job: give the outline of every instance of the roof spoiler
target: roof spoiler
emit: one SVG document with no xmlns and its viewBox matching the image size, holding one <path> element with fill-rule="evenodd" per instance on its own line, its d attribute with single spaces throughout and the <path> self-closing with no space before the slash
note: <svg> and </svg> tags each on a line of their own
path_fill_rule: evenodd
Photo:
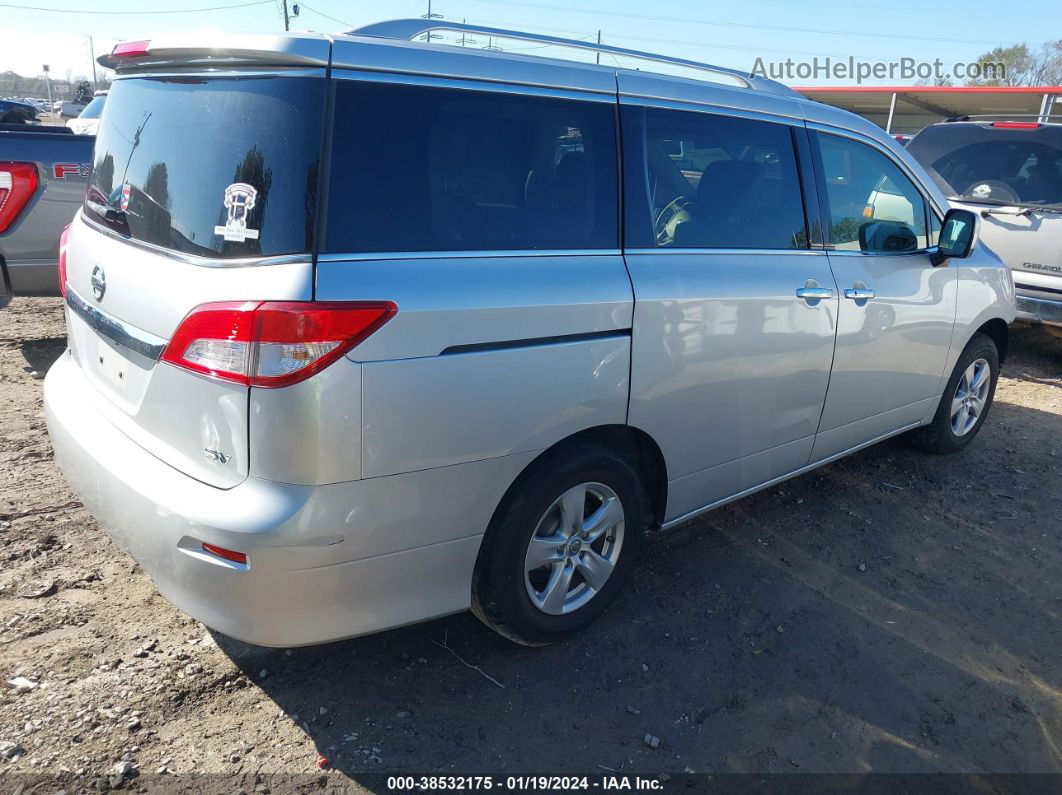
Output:
<svg viewBox="0 0 1062 795">
<path fill-rule="evenodd" d="M 214 66 L 239 66 L 254 65 L 277 66 L 328 66 L 332 40 L 321 34 L 295 34 L 218 34 L 211 36 L 163 36 L 144 41 L 120 42 L 110 52 L 96 59 L 101 66 L 120 72 L 128 68 L 162 68 L 173 65 L 184 66 L 202 64 Z"/>
</svg>

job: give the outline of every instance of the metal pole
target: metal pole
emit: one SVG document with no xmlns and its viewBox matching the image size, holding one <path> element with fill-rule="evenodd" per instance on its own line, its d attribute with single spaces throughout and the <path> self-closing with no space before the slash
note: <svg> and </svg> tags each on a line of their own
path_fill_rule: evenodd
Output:
<svg viewBox="0 0 1062 795">
<path fill-rule="evenodd" d="M 90 57 L 92 64 L 93 86 L 94 92 L 98 90 L 98 83 L 96 66 L 96 62 L 94 54 L 94 48 L 93 37 L 88 35 L 90 50 Z"/>
<path fill-rule="evenodd" d="M 48 65 L 43 66 L 46 81 L 48 98 L 48 111 L 54 118 L 54 113 L 52 95 L 50 82 L 49 69 Z"/>
<path fill-rule="evenodd" d="M 289 31 L 289 24 L 290 24 L 287 0 L 282 0 L 283 6 L 284 21 L 285 31 Z"/>
<path fill-rule="evenodd" d="M 891 133 L 891 131 L 894 115 L 897 99 L 897 92 L 893 92 L 891 98 L 888 118 L 885 130 L 887 133 Z"/>
<path fill-rule="evenodd" d="M 421 17 L 430 21 L 436 18 L 443 18 L 443 14 L 436 14 L 431 11 L 431 0 L 427 0 L 427 13 Z M 422 40 L 429 43 L 433 40 L 442 38 L 441 34 L 433 33 L 429 31 L 423 35 Z"/>
<path fill-rule="evenodd" d="M 1038 118 L 1038 122 L 1043 123 L 1049 121 L 1052 99 L 1052 95 L 1045 93 L 1042 98 L 1040 110 Z"/>
<path fill-rule="evenodd" d="M 602 39 L 601 32 L 600 28 L 597 32 L 597 43 L 600 47 Z M 600 65 L 600 56 L 601 54 L 599 49 L 596 54 L 596 63 Z"/>
</svg>

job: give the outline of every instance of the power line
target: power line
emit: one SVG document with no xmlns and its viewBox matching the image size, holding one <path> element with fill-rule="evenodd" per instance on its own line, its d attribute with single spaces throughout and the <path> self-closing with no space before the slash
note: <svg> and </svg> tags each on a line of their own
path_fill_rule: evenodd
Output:
<svg viewBox="0 0 1062 795">
<path fill-rule="evenodd" d="M 714 20 L 640 14 L 628 12 L 584 9 L 567 6 L 548 5 L 510 0 L 502 0 L 504 5 L 517 6 L 541 10 L 552 10 L 657 21 L 736 28 L 746 28 L 787 32 L 816 33 L 820 34 L 870 37 L 956 43 L 998 45 L 999 41 L 945 38 L 936 36 L 922 36 L 907 34 L 896 34 L 828 29 L 806 28 L 786 26 L 761 25 Z M 488 2 L 492 5 L 498 5 L 497 0 L 472 0 L 472 2 Z"/>
<path fill-rule="evenodd" d="M 678 44 L 704 48 L 739 50 L 760 53 L 774 53 L 796 55 L 807 55 L 840 58 L 852 57 L 875 61 L 888 61 L 893 59 L 886 56 L 852 53 L 839 53 L 745 46 L 707 41 L 697 41 L 685 39 L 664 38 L 636 35 L 612 33 L 606 29 L 601 32 L 608 38 L 657 43 Z M 576 34 L 578 40 L 591 40 L 596 34 L 591 31 L 531 25 L 523 23 L 512 23 L 505 21 L 476 16 L 476 23 L 487 23 L 515 30 L 530 29 L 558 33 Z M 506 51 L 513 51 L 513 48 L 507 47 Z M 544 45 L 548 46 L 564 46 L 562 45 Z"/>
<path fill-rule="evenodd" d="M 343 25 L 349 28 L 355 27 L 354 23 L 347 22 L 319 11 L 305 3 L 300 2 L 299 5 L 300 9 L 308 10 L 317 15 Z"/>
<path fill-rule="evenodd" d="M 636 35 L 606 34 L 611 38 L 657 43 L 677 44 L 700 47 L 755 52 L 762 52 L 795 55 L 813 55 L 828 56 L 832 54 L 827 53 L 799 50 L 743 46 L 713 42 L 666 38 L 659 38 Z M 577 40 L 588 41 L 594 38 L 594 33 L 570 29 L 522 24 L 514 26 L 509 23 L 477 17 L 479 23 L 491 23 L 510 26 L 515 29 L 524 28 L 583 35 L 577 35 Z M 563 45 L 548 44 L 532 46 L 505 46 L 505 52 L 526 52 L 554 47 L 563 47 Z M 300 7 L 309 10 L 318 15 L 351 28 L 356 26 L 352 23 L 327 15 L 304 3 L 300 3 Z M 877 61 L 888 61 L 886 56 L 854 55 L 854 57 Z M 532 5 L 525 3 L 507 3 L 511 5 Z M 833 57 L 847 57 L 834 52 Z M 552 8 L 548 6 L 534 6 L 545 8 Z"/>
<path fill-rule="evenodd" d="M 126 11 L 65 9 L 46 7 L 29 6 L 6 3 L 0 3 L 0 7 L 19 10 L 76 14 L 101 15 L 156 15 L 193 13 L 234 9 L 271 4 L 274 0 L 256 0 L 252 2 L 221 6 L 163 10 L 130 10 Z"/>
</svg>

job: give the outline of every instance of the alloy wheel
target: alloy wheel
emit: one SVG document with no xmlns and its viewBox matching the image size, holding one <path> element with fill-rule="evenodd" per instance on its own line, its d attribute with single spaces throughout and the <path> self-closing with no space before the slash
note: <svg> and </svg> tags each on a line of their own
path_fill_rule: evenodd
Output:
<svg viewBox="0 0 1062 795">
<path fill-rule="evenodd" d="M 979 358 L 970 364 L 959 380 L 952 400 L 951 411 L 951 428 L 956 437 L 964 436 L 972 430 L 977 423 L 984 410 L 988 395 L 991 379 L 991 366 L 985 358 Z"/>
<path fill-rule="evenodd" d="M 532 602 L 540 611 L 553 615 L 568 614 L 582 607 L 601 591 L 612 574 L 619 559 L 624 539 L 624 510 L 618 495 L 608 486 L 597 482 L 579 484 L 568 489 L 553 502 L 540 519 L 530 539 L 525 557 L 525 587 Z"/>
</svg>

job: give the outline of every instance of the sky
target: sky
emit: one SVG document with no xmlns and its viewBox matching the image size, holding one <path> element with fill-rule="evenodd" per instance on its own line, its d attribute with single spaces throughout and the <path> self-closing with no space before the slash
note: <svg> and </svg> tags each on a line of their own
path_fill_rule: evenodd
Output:
<svg viewBox="0 0 1062 795">
<path fill-rule="evenodd" d="M 1062 4 L 1056 0 L 1025 0 L 1021 5 L 990 0 L 931 2 L 924 0 L 828 0 L 811 4 L 777 0 L 712 3 L 701 0 L 669 0 L 668 4 L 638 0 L 431 0 L 431 12 L 449 20 L 592 40 L 600 29 L 603 43 L 675 56 L 750 71 L 759 57 L 763 62 L 853 57 L 866 62 L 940 59 L 947 71 L 956 62 L 971 62 L 993 47 L 1025 41 L 1037 45 L 1047 37 L 1062 37 Z M 27 76 L 40 75 L 45 62 L 55 77 L 91 75 L 90 36 L 97 56 L 122 40 L 150 38 L 152 34 L 211 31 L 268 32 L 284 30 L 278 0 L 0 0 L 0 71 L 12 70 Z M 292 21 L 291 30 L 344 31 L 375 21 L 427 14 L 428 0 L 311 0 Z M 783 79 L 791 85 L 853 84 L 855 79 L 805 78 Z M 514 42 L 502 42 L 506 49 L 552 56 L 557 51 Z M 901 78 L 863 81 L 867 84 L 898 84 L 914 82 Z M 471 47 L 488 44 L 479 36 Z"/>
</svg>

